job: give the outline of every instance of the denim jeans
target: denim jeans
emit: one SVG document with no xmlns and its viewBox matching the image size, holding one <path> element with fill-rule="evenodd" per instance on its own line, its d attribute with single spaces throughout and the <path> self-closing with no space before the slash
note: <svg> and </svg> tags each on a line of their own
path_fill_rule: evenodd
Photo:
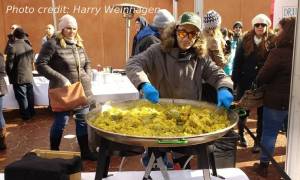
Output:
<svg viewBox="0 0 300 180">
<path fill-rule="evenodd" d="M 59 138 L 61 138 L 65 127 L 67 124 L 69 119 L 70 113 L 69 111 L 65 112 L 54 112 L 54 121 L 51 128 L 50 133 L 50 137 Z M 85 119 L 86 114 L 89 112 L 89 107 L 85 107 L 83 108 L 74 110 L 74 116 L 76 127 L 76 134 L 77 138 L 79 136 L 87 135 L 87 125 Z"/>
<path fill-rule="evenodd" d="M 261 144 L 266 148 L 269 153 L 273 156 L 274 152 L 275 145 L 278 133 L 282 126 L 285 119 L 288 115 L 288 111 L 282 111 L 269 108 L 268 107 L 264 107 L 263 112 L 263 131 L 262 135 Z M 262 151 L 261 155 L 260 156 L 260 161 L 262 162 L 266 162 L 268 163 L 270 161 L 265 152 Z"/>
<path fill-rule="evenodd" d="M 5 126 L 5 120 L 3 114 L 3 108 L 2 110 L 3 106 L 3 97 L 5 96 L 0 96 L 0 128 L 4 128 Z"/>
<path fill-rule="evenodd" d="M 28 83 L 24 84 L 13 84 L 13 88 L 15 95 L 15 97 L 19 105 L 19 108 L 21 116 L 24 119 L 28 119 L 32 117 L 35 113 L 34 106 L 34 101 L 33 86 L 31 83 Z"/>
</svg>

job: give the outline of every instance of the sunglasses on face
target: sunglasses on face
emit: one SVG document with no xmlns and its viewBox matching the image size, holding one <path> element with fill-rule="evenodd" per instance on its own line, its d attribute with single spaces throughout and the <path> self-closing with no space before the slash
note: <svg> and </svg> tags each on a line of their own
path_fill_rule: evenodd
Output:
<svg viewBox="0 0 300 180">
<path fill-rule="evenodd" d="M 196 38 L 196 37 L 198 34 L 198 32 L 194 31 L 188 32 L 184 30 L 177 30 L 177 34 L 179 38 L 180 37 L 182 39 L 186 37 L 188 37 L 189 40 L 191 40 L 195 38 Z"/>
<path fill-rule="evenodd" d="M 266 27 L 267 25 L 262 23 L 258 23 L 254 25 L 256 28 L 261 27 Z"/>
</svg>

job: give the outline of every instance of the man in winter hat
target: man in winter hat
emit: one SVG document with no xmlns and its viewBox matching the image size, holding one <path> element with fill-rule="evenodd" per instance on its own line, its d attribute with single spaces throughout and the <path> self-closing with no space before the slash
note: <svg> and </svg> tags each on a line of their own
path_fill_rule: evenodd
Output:
<svg viewBox="0 0 300 180">
<path fill-rule="evenodd" d="M 180 16 L 179 20 L 178 25 L 183 25 L 188 24 L 193 25 L 198 28 L 199 31 L 201 31 L 201 20 L 199 16 L 195 16 L 195 14 L 191 12 L 187 12 L 185 13 L 181 16 Z"/>
<path fill-rule="evenodd" d="M 174 23 L 175 23 L 175 20 L 173 16 L 168 10 L 164 9 L 159 9 L 153 19 L 153 23 L 150 25 L 146 27 L 137 34 L 137 38 L 136 45 L 134 52 L 134 55 L 138 54 L 144 51 L 153 44 L 161 42 L 160 41 L 160 36 L 164 30 L 169 24 Z"/>
<path fill-rule="evenodd" d="M 237 40 L 240 39 L 242 34 L 243 24 L 241 21 L 235 21 L 233 24 L 233 40 L 235 41 L 239 41 L 241 40 Z"/>
<path fill-rule="evenodd" d="M 166 27 L 168 24 L 176 22 L 175 21 L 175 20 L 173 16 L 168 10 L 164 9 L 160 9 L 160 11 L 159 9 L 154 17 L 153 21 L 152 26 L 158 28 L 162 28 L 162 29 Z"/>
<path fill-rule="evenodd" d="M 25 31 L 21 27 L 17 27 L 13 32 L 14 41 L 9 47 L 7 53 L 6 68 L 7 76 L 8 74 L 9 83 L 13 85 L 13 89 L 15 94 L 15 97 L 19 105 L 19 109 L 20 115 L 23 120 L 28 120 L 32 118 L 35 114 L 34 106 L 33 85 L 33 80 L 32 67 L 34 56 L 33 50 L 31 46 L 25 41 L 26 35 Z"/>
<path fill-rule="evenodd" d="M 203 100 L 202 93 L 201 94 L 203 81 L 205 81 L 213 86 L 217 92 L 218 105 L 223 106 L 228 108 L 231 104 L 233 99 L 232 90 L 232 80 L 206 55 L 206 48 L 205 39 L 202 35 L 200 29 L 200 23 L 201 19 L 197 14 L 190 12 L 186 12 L 181 15 L 177 24 L 170 24 L 164 32 L 161 43 L 152 45 L 144 52 L 138 55 L 132 57 L 127 61 L 126 70 L 127 77 L 132 81 L 136 88 L 143 92 L 144 97 L 151 102 L 158 103 L 161 98 L 177 98 L 184 99 Z M 183 167 L 188 157 L 180 157 L 176 156 L 177 159 L 172 162 L 178 162 Z"/>
<path fill-rule="evenodd" d="M 214 29 L 220 26 L 221 24 L 221 17 L 219 13 L 214 10 L 211 10 L 209 11 L 205 14 L 203 18 L 204 28 L 207 29 Z"/>
<path fill-rule="evenodd" d="M 233 24 L 233 28 L 234 28 L 238 27 L 243 28 L 243 23 L 240 21 L 235 21 Z"/>
<path fill-rule="evenodd" d="M 10 47 L 14 42 L 15 39 L 14 38 L 13 34 L 14 30 L 18 28 L 22 28 L 21 26 L 17 24 L 13 24 L 10 29 L 11 29 L 10 33 L 8 35 L 7 34 L 8 40 L 5 47 L 4 54 L 7 54 L 7 52 Z M 25 32 L 25 35 L 24 40 L 28 45 L 32 46 L 32 45 L 28 37 L 30 36 Z"/>
</svg>

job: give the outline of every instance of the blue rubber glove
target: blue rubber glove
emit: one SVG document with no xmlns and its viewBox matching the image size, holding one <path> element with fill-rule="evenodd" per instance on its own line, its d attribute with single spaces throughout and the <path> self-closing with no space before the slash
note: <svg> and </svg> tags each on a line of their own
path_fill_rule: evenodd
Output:
<svg viewBox="0 0 300 180">
<path fill-rule="evenodd" d="M 145 98 L 151 102 L 154 103 L 158 103 L 159 101 L 159 93 L 156 88 L 149 83 L 144 83 L 142 86 L 142 90 L 144 95 L 144 99 Z"/>
<path fill-rule="evenodd" d="M 229 109 L 229 108 L 231 105 L 233 101 L 233 96 L 231 92 L 226 88 L 220 88 L 217 93 L 218 97 L 218 107 L 222 106 L 228 109 Z"/>
</svg>

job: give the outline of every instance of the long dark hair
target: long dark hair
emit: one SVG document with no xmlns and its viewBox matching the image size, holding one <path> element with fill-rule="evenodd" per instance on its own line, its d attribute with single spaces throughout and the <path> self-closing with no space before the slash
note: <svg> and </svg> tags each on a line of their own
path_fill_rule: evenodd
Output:
<svg viewBox="0 0 300 180">
<path fill-rule="evenodd" d="M 282 32 L 276 37 L 275 42 L 277 47 L 289 47 L 293 48 L 294 42 L 295 23 L 295 17 L 285 17 L 287 18 L 282 18 L 279 22 L 282 28 Z"/>
</svg>

